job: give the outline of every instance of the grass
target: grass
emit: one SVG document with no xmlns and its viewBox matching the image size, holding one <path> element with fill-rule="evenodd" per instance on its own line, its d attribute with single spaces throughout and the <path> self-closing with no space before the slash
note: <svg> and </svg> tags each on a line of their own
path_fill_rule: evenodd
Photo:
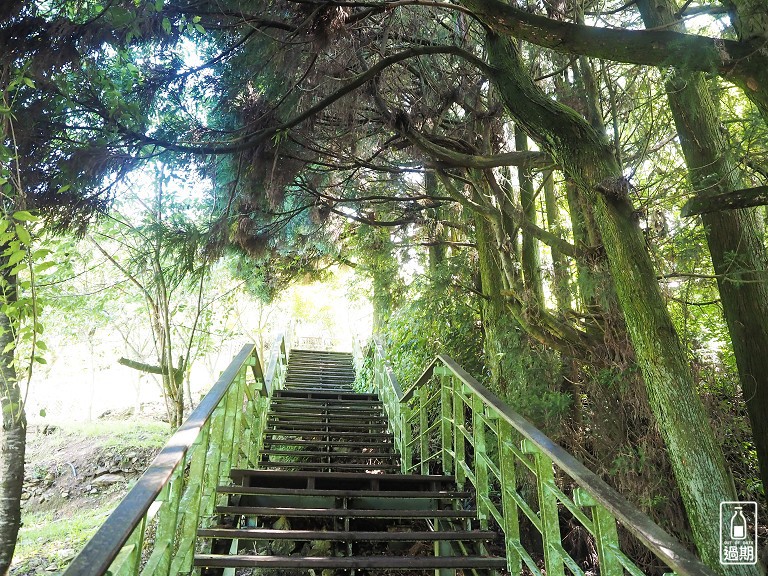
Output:
<svg viewBox="0 0 768 576">
<path fill-rule="evenodd" d="M 23 524 L 18 537 L 11 575 L 18 576 L 55 573 L 65 567 L 103 523 L 122 497 L 135 482 L 135 478 L 90 492 L 90 477 L 107 462 L 134 462 L 135 458 L 147 459 L 167 442 L 171 432 L 167 424 L 154 421 L 99 420 L 89 423 L 56 423 L 56 430 L 52 433 L 30 435 L 28 439 L 27 477 L 39 479 L 52 478 L 49 483 L 35 484 L 36 488 L 44 485 L 44 494 L 47 499 L 44 503 L 31 500 L 22 509 Z M 124 460 L 132 452 L 136 454 Z"/>
<path fill-rule="evenodd" d="M 141 422 L 116 420 L 108 420 L 74 424 L 67 426 L 66 433 L 83 437 L 106 437 L 102 447 L 107 448 L 121 447 L 140 448 L 155 448 L 162 447 L 168 440 L 170 433 L 170 426 L 165 423 L 145 421 Z"/>
<path fill-rule="evenodd" d="M 70 516 L 57 517 L 61 513 L 54 511 L 33 512 L 24 514 L 24 525 L 20 530 L 14 557 L 14 573 L 21 574 L 29 570 L 39 571 L 55 565 L 57 569 L 71 560 L 104 521 L 113 509 L 119 496 L 118 494 L 108 500 L 102 500 L 96 507 L 82 508 Z M 39 560 L 44 560 L 41 565 Z"/>
</svg>

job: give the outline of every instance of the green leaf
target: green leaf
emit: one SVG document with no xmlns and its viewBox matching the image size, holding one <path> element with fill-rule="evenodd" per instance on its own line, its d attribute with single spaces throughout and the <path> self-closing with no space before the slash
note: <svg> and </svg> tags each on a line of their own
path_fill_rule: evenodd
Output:
<svg viewBox="0 0 768 576">
<path fill-rule="evenodd" d="M 46 262 L 44 262 L 34 267 L 34 273 L 39 274 L 55 266 L 56 266 L 56 262 L 50 261 Z"/>
<path fill-rule="evenodd" d="M 43 408 L 41 408 L 39 412 L 40 417 L 45 418 L 46 416 L 46 410 Z"/>
<path fill-rule="evenodd" d="M 12 266 L 18 263 L 25 258 L 26 254 L 26 250 L 20 250 L 13 252 L 10 256 L 6 265 L 6 267 Z"/>
<path fill-rule="evenodd" d="M 155 8 L 157 12 L 160 12 L 162 9 L 164 5 L 164 0 L 156 0 L 155 4 Z"/>
<path fill-rule="evenodd" d="M 205 28 L 200 24 L 195 24 L 194 26 L 197 31 L 201 33 L 205 33 Z"/>
<path fill-rule="evenodd" d="M 30 233 L 21 225 L 17 224 L 15 227 L 17 235 L 21 241 L 28 246 L 30 245 L 32 240 Z"/>
<path fill-rule="evenodd" d="M 8 343 L 7 343 L 5 347 L 3 348 L 2 353 L 3 354 L 4 354 L 13 349 L 14 349 L 16 343 L 14 342 L 16 341 L 12 341 Z"/>
<path fill-rule="evenodd" d="M 172 26 L 170 21 L 168 17 L 164 17 L 162 23 L 163 30 L 168 34 L 170 34 L 172 29 Z"/>
<path fill-rule="evenodd" d="M 32 260 L 36 261 L 40 260 L 49 255 L 53 252 L 49 249 L 44 248 L 40 248 L 32 252 L 31 256 Z"/>
<path fill-rule="evenodd" d="M 29 87 L 34 89 L 35 88 L 35 84 L 33 80 L 27 77 L 24 77 L 23 80 L 24 84 L 25 84 Z"/>
<path fill-rule="evenodd" d="M 14 213 L 13 218 L 19 221 L 39 221 L 40 219 L 39 217 L 32 214 L 28 211 L 22 210 Z"/>
<path fill-rule="evenodd" d="M 42 357 L 38 356 L 34 356 L 34 361 L 40 364 L 44 364 L 43 365 L 47 364 L 47 361 Z"/>
</svg>

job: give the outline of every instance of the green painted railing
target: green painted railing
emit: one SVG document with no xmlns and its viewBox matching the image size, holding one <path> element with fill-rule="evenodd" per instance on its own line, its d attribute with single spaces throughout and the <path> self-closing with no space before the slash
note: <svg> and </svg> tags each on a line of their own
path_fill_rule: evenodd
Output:
<svg viewBox="0 0 768 576">
<path fill-rule="evenodd" d="M 281 335 L 272 347 L 269 368 L 264 375 L 254 344 L 244 346 L 194 411 L 167 443 L 135 485 L 65 571 L 66 576 L 100 576 L 173 575 L 191 573 L 198 526 L 205 527 L 215 519 L 214 510 L 217 503 L 217 485 L 227 482 L 231 467 L 256 467 L 270 395 L 284 385 L 290 339 Z"/>
<path fill-rule="evenodd" d="M 521 520 L 541 535 L 544 569 L 547 576 L 564 576 L 566 570 L 577 576 L 584 576 L 584 571 L 563 547 L 559 516 L 567 514 L 590 534 L 597 553 L 601 576 L 644 575 L 643 571 L 620 549 L 617 521 L 678 576 L 715 576 L 714 572 L 705 565 L 680 542 L 657 525 L 601 479 L 483 386 L 446 355 L 438 355 L 414 384 L 403 392 L 393 373 L 381 343 L 375 340 L 373 348 L 373 387 L 383 401 L 401 458 L 403 473 L 437 473 L 454 475 L 460 488 L 470 483 L 475 491 L 479 518 L 483 529 L 495 522 L 504 533 L 509 573 L 520 574 L 524 564 L 533 575 L 541 576 L 540 564 L 521 543 Z M 521 494 L 522 485 L 528 485 L 530 494 Z M 528 475 L 528 483 L 522 482 L 524 475 Z"/>
</svg>

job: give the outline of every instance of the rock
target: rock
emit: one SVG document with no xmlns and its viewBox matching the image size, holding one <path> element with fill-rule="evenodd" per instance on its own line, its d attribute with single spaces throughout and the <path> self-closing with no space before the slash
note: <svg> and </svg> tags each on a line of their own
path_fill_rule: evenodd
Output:
<svg viewBox="0 0 768 576">
<path fill-rule="evenodd" d="M 39 499 L 39 503 L 41 504 L 47 501 L 48 500 L 46 496 L 45 495 L 41 495 Z"/>
<path fill-rule="evenodd" d="M 31 498 L 31 494 L 28 492 L 22 492 L 20 499 L 23 501 L 29 500 Z"/>
<path fill-rule="evenodd" d="M 97 485 L 109 485 L 124 481 L 125 477 L 120 474 L 116 474 L 108 473 L 97 477 L 92 480 L 92 484 Z"/>
<path fill-rule="evenodd" d="M 45 568 L 45 571 L 50 572 L 54 572 L 58 570 L 58 566 L 55 564 L 51 564 Z"/>
<path fill-rule="evenodd" d="M 61 493 L 61 497 L 67 499 L 65 498 L 69 498 L 70 494 L 68 491 L 65 491 Z"/>
</svg>

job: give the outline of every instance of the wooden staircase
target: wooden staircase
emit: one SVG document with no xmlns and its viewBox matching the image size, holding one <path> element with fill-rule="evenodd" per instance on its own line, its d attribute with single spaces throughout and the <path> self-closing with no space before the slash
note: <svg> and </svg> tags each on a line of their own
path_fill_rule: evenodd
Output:
<svg viewBox="0 0 768 576">
<path fill-rule="evenodd" d="M 204 575 L 228 574 L 366 574 L 385 571 L 405 574 L 429 570 L 439 574 L 490 574 L 507 566 L 506 558 L 489 554 L 489 548 L 500 550 L 495 531 L 479 530 L 473 495 L 457 489 L 452 476 L 399 474 L 401 468 L 383 408 L 376 394 L 356 393 L 352 386 L 355 374 L 350 354 L 293 349 L 290 356 L 285 388 L 273 394 L 260 452 L 259 469 L 231 469 L 232 484 L 218 487 L 222 504 L 217 506 L 214 526 L 198 530 L 198 549 L 210 552 L 195 555 L 194 563 Z"/>
</svg>

